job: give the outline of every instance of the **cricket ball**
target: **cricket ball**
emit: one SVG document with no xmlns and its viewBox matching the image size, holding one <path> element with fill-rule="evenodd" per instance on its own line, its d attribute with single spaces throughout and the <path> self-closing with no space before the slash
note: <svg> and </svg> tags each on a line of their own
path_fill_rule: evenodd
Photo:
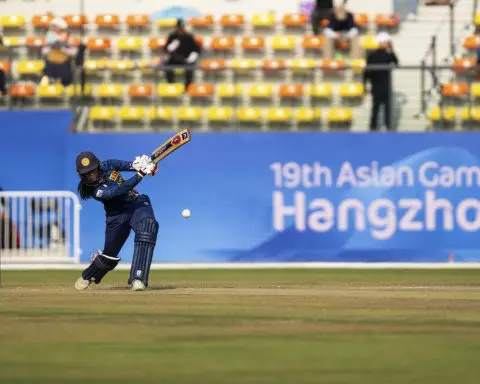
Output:
<svg viewBox="0 0 480 384">
<path fill-rule="evenodd" d="M 185 218 L 189 218 L 191 215 L 191 211 L 188 209 L 184 209 L 182 212 L 182 216 Z"/>
</svg>

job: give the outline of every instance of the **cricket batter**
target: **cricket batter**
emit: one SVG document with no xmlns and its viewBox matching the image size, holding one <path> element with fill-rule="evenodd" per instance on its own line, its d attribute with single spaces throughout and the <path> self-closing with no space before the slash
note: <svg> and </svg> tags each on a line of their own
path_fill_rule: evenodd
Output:
<svg viewBox="0 0 480 384">
<path fill-rule="evenodd" d="M 78 190 L 81 199 L 93 198 L 103 203 L 106 215 L 105 245 L 102 252 L 99 250 L 93 254 L 90 265 L 82 272 L 82 276 L 76 281 L 75 286 L 76 290 L 86 290 L 92 282 L 99 284 L 104 276 L 116 267 L 120 260 L 119 253 L 132 229 L 135 233 L 133 258 L 128 283 L 132 285 L 132 291 L 144 291 L 148 285 L 148 278 L 158 231 L 158 223 L 155 218 L 149 197 L 139 193 L 133 188 L 147 175 L 153 176 L 157 168 L 148 155 L 137 156 L 133 162 L 118 160 L 108 160 L 101 162 L 93 152 L 81 152 L 76 159 L 76 169 L 80 179 Z M 125 181 L 120 173 L 122 171 L 129 171 L 136 172 L 134 176 Z"/>
</svg>

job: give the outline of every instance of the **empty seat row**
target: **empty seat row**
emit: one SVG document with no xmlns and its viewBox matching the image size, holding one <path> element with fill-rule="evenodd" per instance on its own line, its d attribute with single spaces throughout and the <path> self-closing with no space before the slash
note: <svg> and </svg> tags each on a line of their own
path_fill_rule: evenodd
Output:
<svg viewBox="0 0 480 384">
<path fill-rule="evenodd" d="M 480 122 L 480 107 L 464 107 L 460 109 L 453 107 L 444 107 L 442 108 L 437 106 L 431 109 L 428 114 L 428 119 L 433 122 L 454 122 L 458 118 L 462 121 L 473 121 Z"/>
<path fill-rule="evenodd" d="M 186 91 L 184 84 L 159 84 L 156 88 L 156 95 L 163 98 L 181 98 L 186 93 L 193 98 L 203 98 L 212 97 L 216 94 L 221 98 L 239 98 L 247 94 L 250 98 L 265 99 L 271 98 L 276 94 L 281 98 L 299 98 L 306 94 L 314 98 L 328 99 L 336 93 L 343 98 L 362 98 L 365 93 L 364 85 L 360 83 L 349 83 L 341 84 L 337 87 L 327 83 L 320 83 L 307 86 L 300 84 L 280 84 L 277 88 L 269 84 L 253 84 L 247 87 L 240 84 L 219 84 L 215 86 L 211 84 L 191 84 Z M 89 97 L 94 96 L 101 98 L 122 98 L 125 94 L 127 87 L 121 84 L 103 84 L 96 87 L 86 84 L 82 90 L 80 85 L 75 86 L 71 85 L 65 89 L 61 84 L 41 85 L 37 87 L 29 83 L 23 84 L 12 85 L 11 94 L 20 97 L 29 97 L 36 94 L 40 97 L 58 97 L 80 95 Z M 133 84 L 128 87 L 128 96 L 134 98 L 151 98 L 154 94 L 154 84 Z"/>
<path fill-rule="evenodd" d="M 89 118 L 93 121 L 110 121 L 118 118 L 127 121 L 134 121 L 147 119 L 152 121 L 154 120 L 173 121 L 173 120 L 197 122 L 204 118 L 210 121 L 219 121 L 226 122 L 236 118 L 238 121 L 256 123 L 266 120 L 273 122 L 287 122 L 294 121 L 306 123 L 319 122 L 324 119 L 331 123 L 347 123 L 352 121 L 353 117 L 353 113 L 352 109 L 346 108 L 331 108 L 325 112 L 319 108 L 310 108 L 304 107 L 295 109 L 286 107 L 279 107 L 266 109 L 251 107 L 243 107 L 235 109 L 231 107 L 212 107 L 208 108 L 192 107 L 181 107 L 177 108 L 167 107 L 121 107 L 95 106 L 90 109 Z"/>
<path fill-rule="evenodd" d="M 216 17 L 210 14 L 199 17 L 195 17 L 187 19 L 187 24 L 195 28 L 210 28 L 217 24 L 224 28 L 242 28 L 248 23 L 255 28 L 274 28 L 279 22 L 288 28 L 297 27 L 305 27 L 309 22 L 307 15 L 299 13 L 289 13 L 281 15 L 278 18 L 273 12 L 267 13 L 259 13 L 253 14 L 250 18 L 242 14 L 226 14 Z M 78 27 L 87 25 L 92 22 L 99 28 L 113 28 L 118 27 L 123 23 L 129 27 L 148 27 L 153 23 L 159 27 L 164 28 L 170 28 L 175 26 L 176 19 L 157 19 L 152 21 L 148 14 L 131 14 L 122 19 L 118 14 L 102 14 L 94 16 L 93 19 L 84 14 L 71 14 L 64 16 L 64 19 L 70 27 Z M 369 25 L 372 18 L 375 25 L 379 27 L 397 27 L 400 23 L 400 18 L 398 14 L 378 14 L 370 16 L 364 13 L 355 14 L 355 21 L 358 26 L 365 27 Z M 3 15 L 0 19 L 0 24 L 4 29 L 9 28 L 23 28 L 27 23 L 27 18 L 22 15 Z M 31 18 L 31 25 L 38 28 L 46 28 L 54 16 L 50 14 L 36 15 Z"/>
<path fill-rule="evenodd" d="M 243 51 L 262 52 L 268 47 L 275 51 L 288 51 L 296 49 L 298 45 L 307 51 L 317 51 L 323 49 L 325 45 L 325 38 L 321 36 L 310 35 L 299 37 L 288 35 L 280 35 L 266 38 L 261 36 L 246 36 L 237 38 L 233 36 L 213 36 L 210 38 L 204 38 L 197 36 L 196 40 L 199 45 L 212 51 L 225 53 L 232 52 L 238 47 L 242 47 Z M 113 39 L 111 37 L 91 36 L 87 40 L 87 48 L 92 52 L 100 52 L 107 53 L 115 46 L 119 52 L 132 52 L 141 51 L 146 44 L 150 50 L 154 51 L 163 49 L 167 41 L 167 36 L 152 36 L 145 38 L 138 36 L 123 36 Z M 5 47 L 15 47 L 24 45 L 30 48 L 37 49 L 45 44 L 45 37 L 41 36 L 29 36 L 25 38 L 16 36 L 4 36 L 3 40 Z M 376 49 L 379 45 L 374 35 L 361 36 L 361 47 L 366 50 L 371 50 Z M 348 41 L 344 41 L 339 48 L 344 49 L 348 49 L 349 45 Z M 72 43 L 74 46 L 80 44 L 80 38 L 73 38 Z"/>
</svg>

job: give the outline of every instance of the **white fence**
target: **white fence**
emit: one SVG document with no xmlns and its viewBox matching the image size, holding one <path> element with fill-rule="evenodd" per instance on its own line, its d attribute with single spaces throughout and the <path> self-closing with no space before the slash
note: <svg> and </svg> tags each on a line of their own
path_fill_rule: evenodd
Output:
<svg viewBox="0 0 480 384">
<path fill-rule="evenodd" d="M 4 264 L 35 263 L 73 263 L 78 264 L 80 260 L 80 205 L 78 197 L 70 191 L 41 191 L 23 192 L 13 191 L 11 192 L 0 192 L 0 262 Z"/>
</svg>

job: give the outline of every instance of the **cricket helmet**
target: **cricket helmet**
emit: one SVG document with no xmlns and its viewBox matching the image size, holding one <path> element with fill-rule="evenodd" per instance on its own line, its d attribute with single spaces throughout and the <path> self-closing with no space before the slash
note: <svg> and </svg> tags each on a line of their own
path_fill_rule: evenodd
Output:
<svg viewBox="0 0 480 384">
<path fill-rule="evenodd" d="M 84 175 L 96 169 L 100 166 L 100 162 L 96 155 L 89 151 L 85 151 L 87 152 L 82 152 L 77 156 L 76 161 L 76 170 L 80 175 Z"/>
</svg>

